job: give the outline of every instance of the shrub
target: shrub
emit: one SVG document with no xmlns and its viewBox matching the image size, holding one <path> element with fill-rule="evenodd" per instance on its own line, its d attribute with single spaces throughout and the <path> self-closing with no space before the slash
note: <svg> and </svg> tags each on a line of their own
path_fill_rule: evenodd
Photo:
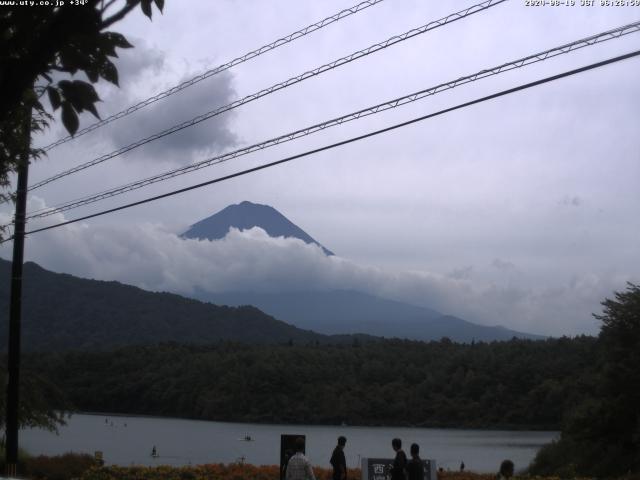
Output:
<svg viewBox="0 0 640 480">
<path fill-rule="evenodd" d="M 68 453 L 58 456 L 39 456 L 29 458 L 25 463 L 25 472 L 27 477 L 38 480 L 68 480 L 80 477 L 88 470 L 96 465 L 95 459 L 91 456 L 87 454 Z"/>
</svg>

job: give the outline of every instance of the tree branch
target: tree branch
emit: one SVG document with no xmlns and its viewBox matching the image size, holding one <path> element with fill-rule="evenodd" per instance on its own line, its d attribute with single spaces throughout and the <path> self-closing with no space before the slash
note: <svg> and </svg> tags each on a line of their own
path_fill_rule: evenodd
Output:
<svg viewBox="0 0 640 480">
<path fill-rule="evenodd" d="M 101 25 L 101 30 L 106 28 L 115 23 L 123 18 L 132 10 L 138 5 L 139 1 L 132 4 L 129 4 L 118 12 L 103 21 Z"/>
<path fill-rule="evenodd" d="M 103 3 L 101 6 L 101 10 L 103 15 L 117 0 L 109 0 L 105 6 L 103 1 Z"/>
</svg>

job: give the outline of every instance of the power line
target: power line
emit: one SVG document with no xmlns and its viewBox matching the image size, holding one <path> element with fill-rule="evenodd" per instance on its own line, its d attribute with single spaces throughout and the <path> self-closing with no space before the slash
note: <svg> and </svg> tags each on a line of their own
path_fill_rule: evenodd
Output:
<svg viewBox="0 0 640 480">
<path fill-rule="evenodd" d="M 640 31 L 640 21 L 603 32 L 592 36 L 537 53 L 487 69 L 398 98 L 289 133 L 190 165 L 172 170 L 150 177 L 95 194 L 66 202 L 57 206 L 40 209 L 29 213 L 28 219 L 44 217 L 83 206 L 181 175 L 231 160 L 235 158 L 299 138 L 351 121 L 404 105 L 461 85 L 535 63 L 588 46 L 628 34 Z"/>
<path fill-rule="evenodd" d="M 422 121 L 457 110 L 530 88 L 608 65 L 640 55 L 640 49 L 636 51 L 558 74 L 502 91 L 451 107 L 407 121 L 328 145 L 245 170 L 156 196 L 99 212 L 71 220 L 29 231 L 24 234 L 32 234 L 56 228 L 129 208 L 200 188 L 285 163 L 297 159 L 345 145 L 384 133 Z M 14 237 L 10 237 L 0 243 L 5 243 Z"/>
<path fill-rule="evenodd" d="M 368 0 L 343 10 L 318 22 L 314 23 L 236 58 L 224 64 L 218 66 L 142 101 L 76 132 L 73 136 L 69 135 L 54 142 L 44 147 L 45 152 L 67 142 L 115 121 L 156 102 L 172 95 L 214 75 L 218 74 L 231 68 L 296 40 L 338 21 L 384 1 L 385 0 Z"/>
<path fill-rule="evenodd" d="M 382 42 L 378 43 L 339 59 L 296 76 L 238 100 L 193 118 L 112 152 L 70 169 L 36 183 L 29 188 L 30 191 L 34 190 L 56 180 L 93 166 L 128 152 L 134 149 L 199 123 L 270 94 L 326 72 L 416 36 L 490 8 L 508 0 L 485 0 L 484 2 L 472 6 L 399 35 L 394 36 Z"/>
</svg>

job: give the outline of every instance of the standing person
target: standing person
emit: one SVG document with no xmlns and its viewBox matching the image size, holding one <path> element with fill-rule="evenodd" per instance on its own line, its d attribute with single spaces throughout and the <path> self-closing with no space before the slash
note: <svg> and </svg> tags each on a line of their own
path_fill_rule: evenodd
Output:
<svg viewBox="0 0 640 480">
<path fill-rule="evenodd" d="M 346 439 L 344 436 L 340 436 L 337 441 L 337 445 L 334 449 L 331 457 L 330 462 L 333 468 L 333 473 L 332 480 L 346 480 L 347 476 L 346 457 L 345 459 L 344 448 L 346 444 Z"/>
<path fill-rule="evenodd" d="M 498 480 L 508 480 L 513 476 L 514 472 L 514 463 L 508 459 L 501 462 L 500 469 L 498 475 Z"/>
<path fill-rule="evenodd" d="M 310 463 L 303 453 L 304 445 L 304 440 L 302 437 L 298 437 L 295 441 L 295 446 L 296 452 L 288 461 L 286 472 L 286 480 L 316 480 Z"/>
<path fill-rule="evenodd" d="M 407 458 L 405 453 L 402 449 L 402 441 L 398 438 L 394 438 L 392 441 L 392 447 L 396 454 L 392 467 L 391 474 L 391 480 L 406 480 L 406 476 Z"/>
<path fill-rule="evenodd" d="M 424 469 L 423 465 L 422 460 L 419 455 L 419 444 L 413 443 L 410 448 L 410 452 L 411 458 L 408 462 L 407 466 L 408 480 L 424 480 Z"/>
</svg>

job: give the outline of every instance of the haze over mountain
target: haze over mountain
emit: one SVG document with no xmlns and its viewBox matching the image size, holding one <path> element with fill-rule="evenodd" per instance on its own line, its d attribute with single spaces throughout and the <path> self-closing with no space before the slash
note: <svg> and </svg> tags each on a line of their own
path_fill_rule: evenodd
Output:
<svg viewBox="0 0 640 480">
<path fill-rule="evenodd" d="M 469 322 L 457 317 L 443 314 L 434 310 L 386 299 L 355 291 L 335 290 L 333 291 L 306 291 L 271 293 L 241 292 L 214 293 L 198 292 L 194 297 L 214 303 L 234 306 L 251 305 L 279 319 L 303 329 L 308 329 L 325 334 L 346 334 L 363 333 L 376 336 L 405 338 L 425 341 L 440 340 L 443 336 L 457 342 L 486 341 L 500 341 L 509 340 L 514 337 L 525 339 L 541 339 L 546 337 L 511 330 L 501 326 L 485 326 Z"/>
<path fill-rule="evenodd" d="M 271 206 L 258 204 L 243 200 L 240 204 L 234 204 L 227 207 L 213 215 L 196 223 L 181 235 L 184 238 L 216 240 L 224 238 L 231 228 L 243 230 L 259 227 L 266 231 L 270 237 L 289 237 L 298 238 L 308 244 L 314 244 L 320 246 L 327 255 L 334 255 L 327 249 L 300 228 Z"/>
</svg>

